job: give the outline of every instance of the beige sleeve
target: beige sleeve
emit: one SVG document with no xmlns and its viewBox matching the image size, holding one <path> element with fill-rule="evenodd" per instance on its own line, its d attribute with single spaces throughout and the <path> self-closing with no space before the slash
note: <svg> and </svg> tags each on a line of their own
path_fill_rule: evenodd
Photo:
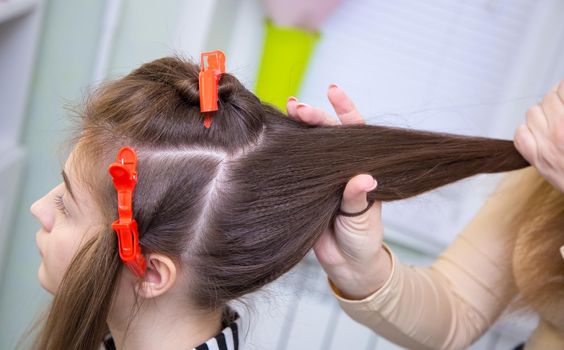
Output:
<svg viewBox="0 0 564 350">
<path fill-rule="evenodd" d="M 414 267 L 402 264 L 396 260 L 393 253 L 385 246 L 392 259 L 392 273 L 385 285 L 375 293 L 362 300 L 355 301 L 342 298 L 334 285 L 330 284 L 344 311 L 357 321 L 367 326 L 380 335 L 402 346 L 412 349 L 464 349 L 480 337 L 499 316 L 517 291 L 512 276 L 511 255 L 515 234 L 511 227 L 511 213 L 515 211 L 523 192 L 517 188 L 524 173 L 522 169 L 507 177 L 467 227 L 430 267 Z"/>
</svg>

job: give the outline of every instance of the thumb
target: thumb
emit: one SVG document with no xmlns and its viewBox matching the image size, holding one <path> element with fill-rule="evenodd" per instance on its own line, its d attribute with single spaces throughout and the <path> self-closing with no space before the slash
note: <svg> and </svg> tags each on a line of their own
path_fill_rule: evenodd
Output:
<svg viewBox="0 0 564 350">
<path fill-rule="evenodd" d="M 340 250 L 349 261 L 367 261 L 373 258 L 381 248 L 383 236 L 383 227 L 381 221 L 381 202 L 377 201 L 372 204 L 367 201 L 367 193 L 374 190 L 377 184 L 373 177 L 366 174 L 356 176 L 349 180 L 345 188 L 341 204 L 341 211 L 350 214 L 358 214 L 351 217 L 340 213 L 335 221 L 334 227 L 335 239 Z"/>
<path fill-rule="evenodd" d="M 367 193 L 375 189 L 377 185 L 376 181 L 370 174 L 361 174 L 352 178 L 347 184 L 344 191 L 340 209 L 345 213 L 354 214 L 362 211 L 366 209 L 368 205 L 367 197 Z"/>
</svg>

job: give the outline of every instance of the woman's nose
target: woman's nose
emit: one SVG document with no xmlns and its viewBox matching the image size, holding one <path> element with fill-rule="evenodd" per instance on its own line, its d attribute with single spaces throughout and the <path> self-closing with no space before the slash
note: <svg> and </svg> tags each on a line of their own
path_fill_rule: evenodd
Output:
<svg viewBox="0 0 564 350">
<path fill-rule="evenodd" d="M 47 204 L 47 196 L 44 196 L 32 204 L 30 208 L 30 211 L 34 217 L 38 220 L 42 227 L 46 232 L 51 232 L 54 222 L 54 215 Z"/>
</svg>

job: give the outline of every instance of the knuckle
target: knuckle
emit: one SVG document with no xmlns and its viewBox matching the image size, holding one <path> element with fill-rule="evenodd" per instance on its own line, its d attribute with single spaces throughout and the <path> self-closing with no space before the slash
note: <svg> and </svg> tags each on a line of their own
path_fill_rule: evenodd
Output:
<svg viewBox="0 0 564 350">
<path fill-rule="evenodd" d="M 537 118 L 542 117 L 543 113 L 541 106 L 537 104 L 528 109 L 525 114 L 527 123 L 529 125 L 534 122 Z"/>
<path fill-rule="evenodd" d="M 538 160 L 537 166 L 541 168 L 546 169 L 554 169 L 554 162 L 557 158 L 558 154 L 562 153 L 562 150 L 559 150 L 557 145 L 550 143 L 539 149 L 537 160 Z"/>
<path fill-rule="evenodd" d="M 525 125 L 521 125 L 520 127 L 516 129 L 514 136 L 514 140 L 518 143 L 519 146 L 523 146 L 525 144 L 526 132 L 527 132 L 526 129 L 527 127 Z"/>
<path fill-rule="evenodd" d="M 558 95 L 557 91 L 551 91 L 544 96 L 542 103 L 543 111 L 547 111 L 546 115 L 550 115 L 554 116 L 554 114 L 560 114 L 559 112 L 561 108 L 562 107 L 558 107 L 563 104 L 563 103 L 559 96 Z"/>
<path fill-rule="evenodd" d="M 553 129 L 552 127 L 551 134 L 552 142 L 556 148 L 562 152 L 563 150 L 564 152 L 564 121 L 560 120 L 557 120 L 553 125 Z"/>
<path fill-rule="evenodd" d="M 556 94 L 555 92 L 550 92 L 546 94 L 545 94 L 542 99 L 540 105 L 542 106 L 546 106 L 551 104 L 552 102 L 553 97 L 557 95 Z"/>
<path fill-rule="evenodd" d="M 549 160 L 544 152 L 539 152 L 539 153 L 536 158 L 536 166 L 540 168 L 547 168 L 549 164 Z"/>
</svg>

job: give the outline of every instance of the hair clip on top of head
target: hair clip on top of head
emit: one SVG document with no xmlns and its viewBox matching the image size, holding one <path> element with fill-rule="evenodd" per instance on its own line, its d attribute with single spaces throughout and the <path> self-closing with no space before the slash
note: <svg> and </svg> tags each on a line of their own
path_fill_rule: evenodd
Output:
<svg viewBox="0 0 564 350">
<path fill-rule="evenodd" d="M 139 240 L 137 224 L 133 216 L 132 202 L 133 192 L 137 182 L 137 159 L 136 154 L 132 148 L 124 147 L 118 152 L 116 161 L 109 166 L 108 170 L 113 179 L 113 182 L 118 194 L 118 207 L 119 219 L 112 223 L 112 227 L 118 235 L 118 245 L 120 258 L 133 273 L 139 277 L 143 277 L 146 269 L 146 264 L 145 259 L 141 253 L 141 248 Z"/>
<path fill-rule="evenodd" d="M 225 73 L 225 56 L 223 52 L 219 50 L 201 53 L 201 69 L 199 75 L 200 110 L 205 115 L 204 124 L 205 128 L 210 128 L 212 120 L 212 112 L 218 110 L 218 85 L 221 74 Z"/>
</svg>

